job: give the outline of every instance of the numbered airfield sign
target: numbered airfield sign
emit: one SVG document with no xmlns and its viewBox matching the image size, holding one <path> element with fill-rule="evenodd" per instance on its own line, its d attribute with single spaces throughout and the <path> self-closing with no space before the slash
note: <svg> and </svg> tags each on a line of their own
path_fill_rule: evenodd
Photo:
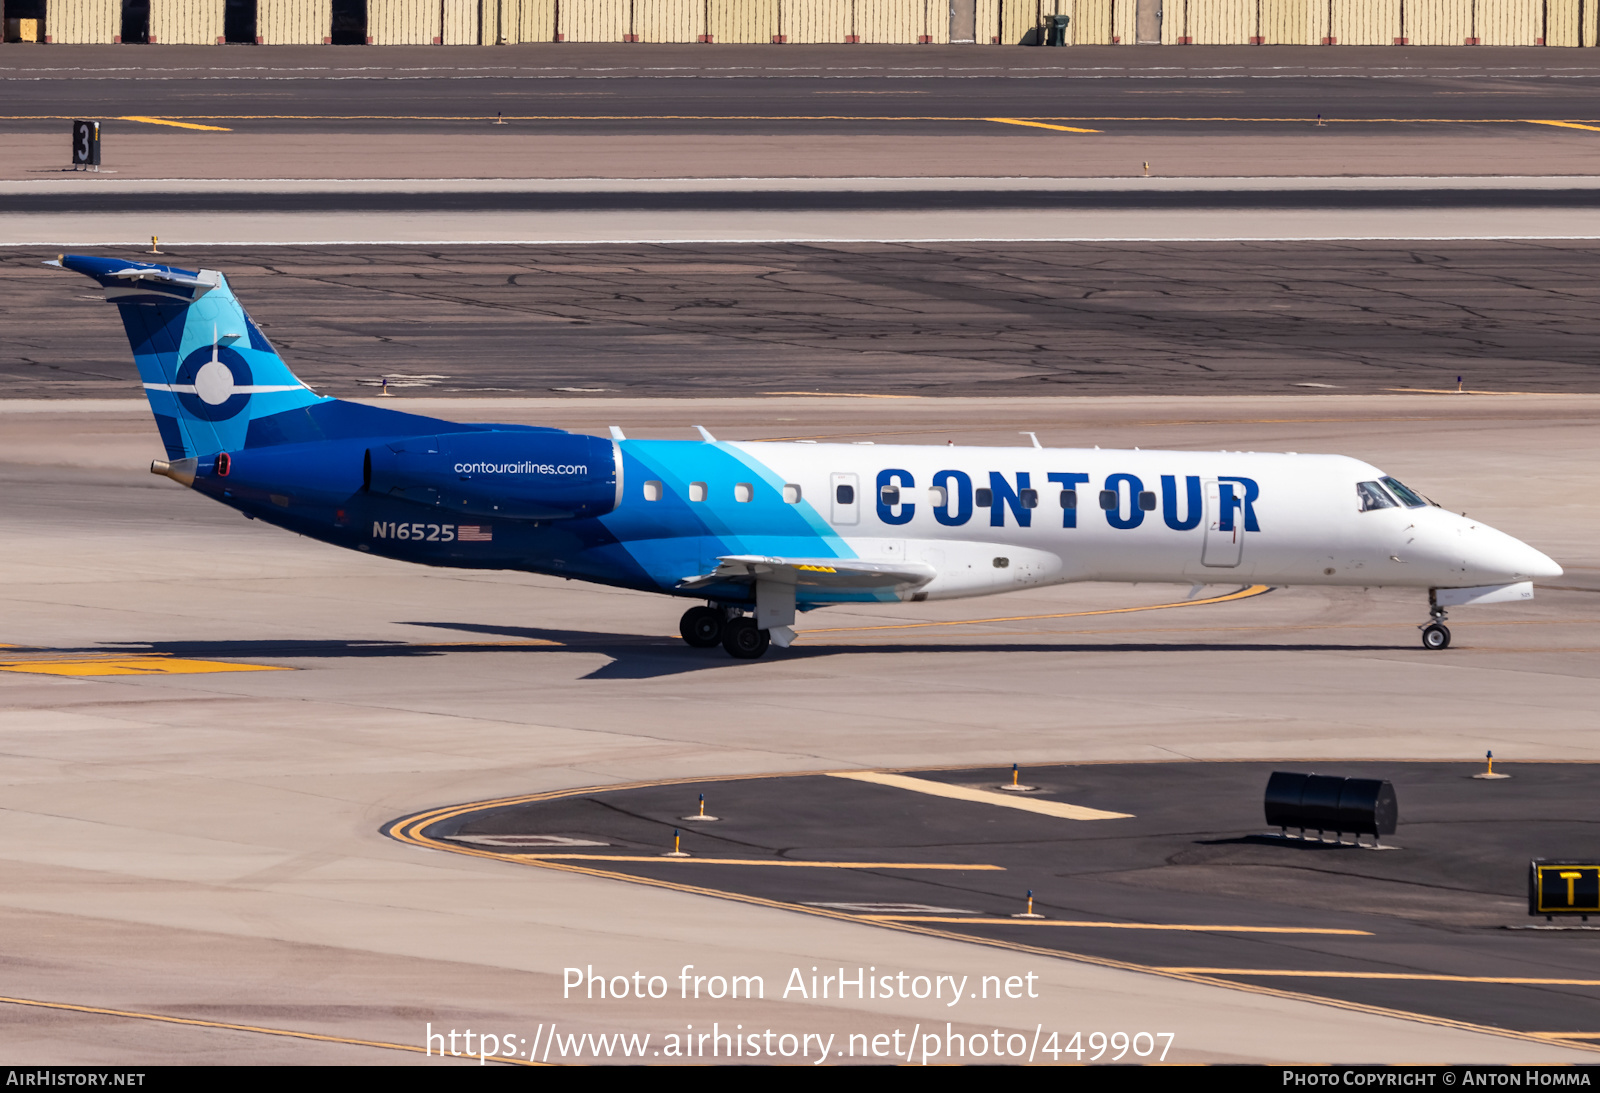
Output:
<svg viewBox="0 0 1600 1093">
<path fill-rule="evenodd" d="M 1591 914 L 1600 915 L 1600 861 L 1535 859 L 1529 863 L 1529 914 L 1550 917 L 1556 915 L 1582 915 L 1585 919 Z"/>
<path fill-rule="evenodd" d="M 72 124 L 72 164 L 74 168 L 83 167 L 98 167 L 101 162 L 101 144 L 100 121 L 76 120 Z"/>
</svg>

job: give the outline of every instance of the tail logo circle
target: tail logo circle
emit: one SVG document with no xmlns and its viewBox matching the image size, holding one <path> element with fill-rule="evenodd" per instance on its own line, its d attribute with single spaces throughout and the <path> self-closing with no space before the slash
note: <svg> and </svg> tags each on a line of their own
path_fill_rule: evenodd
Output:
<svg viewBox="0 0 1600 1093">
<path fill-rule="evenodd" d="M 182 407 L 192 416 L 203 420 L 219 421 L 231 418 L 242 412 L 249 401 L 253 379 L 251 371 L 241 354 L 231 348 L 216 346 L 207 346 L 190 353 L 180 365 L 174 386 Z"/>
</svg>

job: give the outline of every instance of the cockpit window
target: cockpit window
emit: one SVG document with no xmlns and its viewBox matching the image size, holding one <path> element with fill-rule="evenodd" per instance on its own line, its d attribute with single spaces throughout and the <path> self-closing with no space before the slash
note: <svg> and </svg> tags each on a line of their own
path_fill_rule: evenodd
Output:
<svg viewBox="0 0 1600 1093">
<path fill-rule="evenodd" d="M 1376 481 L 1358 482 L 1356 487 L 1360 508 L 1363 512 L 1393 507 L 1397 507 L 1395 503 Z"/>
<path fill-rule="evenodd" d="M 1386 477 L 1380 480 L 1384 486 L 1408 508 L 1426 507 L 1428 503 L 1424 498 L 1392 477 Z"/>
</svg>

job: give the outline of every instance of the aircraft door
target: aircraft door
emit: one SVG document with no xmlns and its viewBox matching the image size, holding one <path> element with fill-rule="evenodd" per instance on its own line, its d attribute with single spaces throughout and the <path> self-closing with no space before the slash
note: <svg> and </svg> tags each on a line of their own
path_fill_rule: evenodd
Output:
<svg viewBox="0 0 1600 1093">
<path fill-rule="evenodd" d="M 1244 531 L 1239 500 L 1231 487 L 1225 491 L 1216 479 L 1207 479 L 1204 485 L 1205 495 L 1206 527 L 1202 552 L 1202 564 L 1207 567 L 1226 568 L 1237 567 L 1241 562 Z M 1231 508 L 1233 512 L 1227 512 L 1224 508 Z"/>
<path fill-rule="evenodd" d="M 859 524 L 860 511 L 859 483 L 857 474 L 835 472 L 830 475 L 831 511 L 831 523 L 836 526 L 854 526 Z"/>
</svg>

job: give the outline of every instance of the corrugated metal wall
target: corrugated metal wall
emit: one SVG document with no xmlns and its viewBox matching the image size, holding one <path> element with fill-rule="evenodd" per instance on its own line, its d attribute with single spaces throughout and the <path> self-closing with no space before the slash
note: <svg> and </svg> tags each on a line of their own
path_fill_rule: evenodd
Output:
<svg viewBox="0 0 1600 1093">
<path fill-rule="evenodd" d="M 161 44 L 221 44 L 224 34 L 224 0 L 150 0 L 149 14 L 149 42 Z"/>
<path fill-rule="evenodd" d="M 442 0 L 440 18 L 442 45 L 479 45 L 480 0 Z"/>
<path fill-rule="evenodd" d="M 632 0 L 632 40 L 647 43 L 692 43 L 704 40 L 706 19 L 705 0 Z"/>
<path fill-rule="evenodd" d="M 901 44 L 949 42 L 950 0 L 367 0 L 369 41 L 379 45 L 570 42 L 859 43 Z M 1600 0 L 1164 0 L 1162 44 L 1236 44 L 1596 46 L 1600 35 Z M 975 0 L 976 39 L 979 44 L 1035 44 L 1044 15 L 1069 13 L 1068 45 L 1133 44 L 1137 34 L 1138 0 Z M 257 0 L 257 37 L 263 44 L 320 44 L 331 40 L 332 0 Z M 150 41 L 161 44 L 214 44 L 223 40 L 225 0 L 150 0 Z M 57 43 L 111 43 L 121 34 L 121 0 L 48 0 L 44 32 Z"/>
<path fill-rule="evenodd" d="M 256 34 L 260 44 L 271 45 L 322 44 L 330 41 L 332 20 L 332 0 L 257 0 L 257 17 Z"/>
<path fill-rule="evenodd" d="M 559 23 L 557 30 L 560 40 L 571 42 L 621 42 L 631 31 L 631 0 L 562 0 L 557 11 Z"/>
<path fill-rule="evenodd" d="M 550 42 L 555 41 L 557 0 L 503 0 L 505 15 L 505 40 L 509 43 Z"/>
<path fill-rule="evenodd" d="M 121 35 L 121 0 L 47 0 L 43 34 L 51 42 L 65 44 L 111 44 Z"/>
<path fill-rule="evenodd" d="M 1261 0 L 1258 35 L 1264 44 L 1272 45 L 1291 44 L 1300 45 L 1317 43 L 1322 35 L 1313 35 L 1311 7 L 1306 0 Z"/>
<path fill-rule="evenodd" d="M 1412 45 L 1462 45 L 1472 36 L 1473 18 L 1473 6 L 1470 0 L 1409 0 L 1404 7 L 1406 37 Z"/>
<path fill-rule="evenodd" d="M 1334 44 L 1347 45 L 1391 45 L 1402 36 L 1401 0 L 1332 0 L 1330 7 L 1331 22 L 1325 35 L 1318 35 L 1316 42 L 1325 36 L 1334 40 Z"/>
<path fill-rule="evenodd" d="M 707 30 L 712 42 L 721 44 L 740 43 L 770 43 L 780 35 L 779 0 L 708 0 L 707 10 L 708 14 Z"/>
<path fill-rule="evenodd" d="M 782 0 L 779 13 L 781 32 L 788 42 L 798 44 L 833 43 L 843 42 L 854 33 L 854 5 L 848 0 Z"/>
<path fill-rule="evenodd" d="M 432 44 L 440 34 L 441 10 L 438 0 L 368 0 L 367 36 L 373 45 L 405 45 Z"/>
</svg>

